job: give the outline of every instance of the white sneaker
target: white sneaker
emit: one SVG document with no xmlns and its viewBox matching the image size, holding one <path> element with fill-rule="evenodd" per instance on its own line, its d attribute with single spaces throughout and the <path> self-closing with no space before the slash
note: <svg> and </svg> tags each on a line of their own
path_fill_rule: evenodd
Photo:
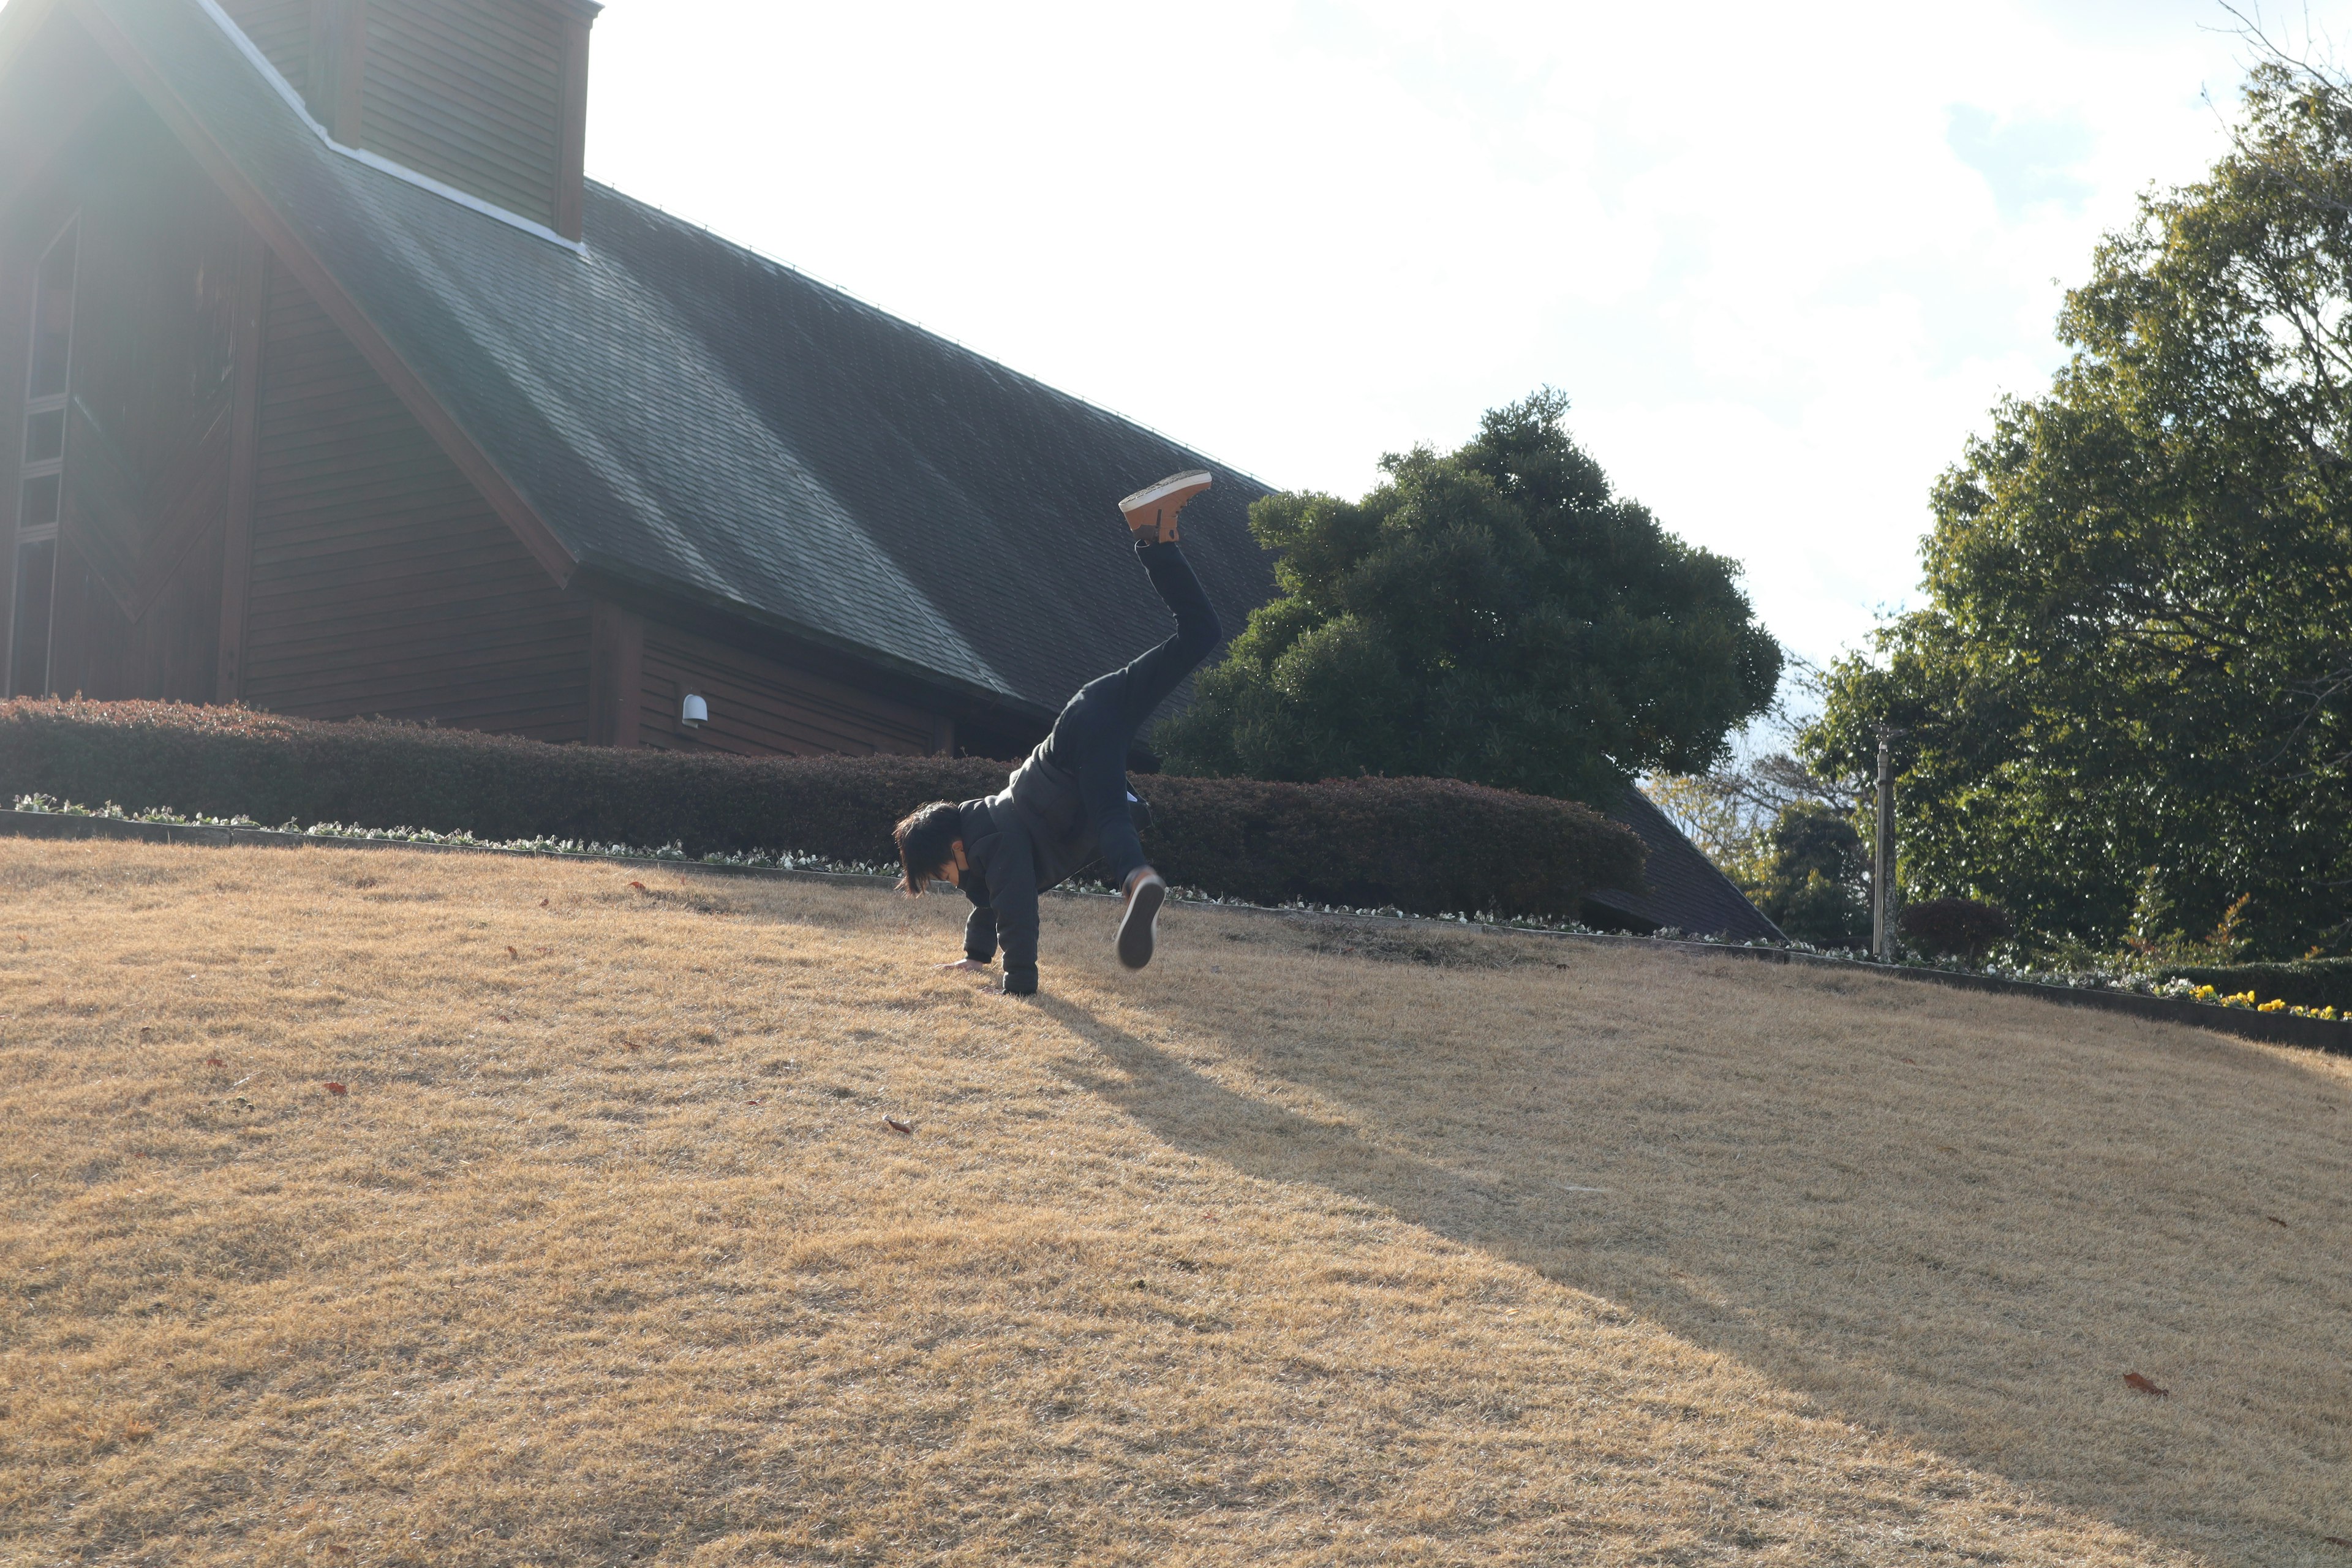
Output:
<svg viewBox="0 0 2352 1568">
<path fill-rule="evenodd" d="M 1178 473 L 1126 497 L 1118 505 L 1133 535 L 1154 543 L 1176 542 L 1178 539 L 1178 515 L 1190 500 L 1212 486 L 1213 477 L 1209 470 L 1198 469 Z"/>
</svg>

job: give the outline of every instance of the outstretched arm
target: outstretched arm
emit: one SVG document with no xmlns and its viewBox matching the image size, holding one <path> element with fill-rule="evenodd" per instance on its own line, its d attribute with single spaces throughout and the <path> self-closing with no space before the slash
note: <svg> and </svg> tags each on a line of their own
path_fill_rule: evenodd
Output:
<svg viewBox="0 0 2352 1568">
<path fill-rule="evenodd" d="M 993 908 L 981 900 L 977 889 L 968 889 L 974 898 L 974 906 L 968 918 L 964 943 L 964 960 L 938 965 L 941 971 L 984 972 L 991 968 L 997 946 L 996 921 Z"/>
<path fill-rule="evenodd" d="M 1039 918 L 1034 867 L 1024 845 L 1019 852 L 1005 858 L 1012 863 L 998 869 L 999 882 L 991 889 L 996 935 L 1002 941 L 1005 992 L 1010 994 L 1034 994 L 1038 985 L 1037 957 Z"/>
</svg>

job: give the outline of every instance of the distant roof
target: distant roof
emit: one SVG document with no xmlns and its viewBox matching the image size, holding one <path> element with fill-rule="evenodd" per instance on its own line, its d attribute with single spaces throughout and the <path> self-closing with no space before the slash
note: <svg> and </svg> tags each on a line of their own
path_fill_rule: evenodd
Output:
<svg viewBox="0 0 2352 1568">
<path fill-rule="evenodd" d="M 1643 930 L 1675 927 L 1695 934 L 1714 934 L 1732 941 L 1779 940 L 1783 934 L 1707 859 L 1638 788 L 1630 786 L 1610 817 L 1637 832 L 1650 849 L 1644 874 L 1647 889 L 1638 894 L 1609 889 L 1592 894 L 1590 900 L 1609 912 L 1630 918 L 1628 923 Z"/>
<path fill-rule="evenodd" d="M 1189 554 L 1232 627 L 1272 593 L 1269 560 L 1246 531 L 1246 508 L 1268 488 L 1184 447 L 600 185 L 587 189 L 584 245 L 574 247 L 330 146 L 273 72 L 201 0 L 87 0 L 131 40 L 160 87 L 297 246 L 307 251 L 581 567 L 678 593 L 982 699 L 1049 715 L 1079 683 L 1162 637 L 1167 616 L 1129 553 L 1117 499 L 1185 467 L 1216 468 L 1220 483 L 1186 510 Z"/>
</svg>

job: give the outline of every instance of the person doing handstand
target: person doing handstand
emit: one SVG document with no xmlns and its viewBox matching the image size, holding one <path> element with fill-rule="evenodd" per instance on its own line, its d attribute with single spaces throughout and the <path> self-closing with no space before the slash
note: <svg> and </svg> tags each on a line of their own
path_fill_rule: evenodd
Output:
<svg viewBox="0 0 2352 1568">
<path fill-rule="evenodd" d="M 1223 638 L 1219 619 L 1178 544 L 1178 513 L 1212 482 L 1207 470 L 1174 475 L 1121 500 L 1139 561 L 1176 621 L 1176 633 L 1125 667 L 1087 682 L 1066 704 L 1048 736 L 1011 775 L 1006 789 L 985 798 L 923 805 L 896 825 L 895 836 L 903 869 L 900 891 L 919 897 L 932 879 L 952 882 L 971 900 L 962 959 L 941 969 L 985 971 L 1002 944 L 1004 994 L 1031 994 L 1037 991 L 1038 896 L 1100 857 L 1108 881 L 1125 896 L 1115 945 L 1121 963 L 1139 970 L 1150 961 L 1168 884 L 1146 860 L 1133 814 L 1139 806 L 1125 772 L 1130 748 L 1143 722 Z"/>
</svg>

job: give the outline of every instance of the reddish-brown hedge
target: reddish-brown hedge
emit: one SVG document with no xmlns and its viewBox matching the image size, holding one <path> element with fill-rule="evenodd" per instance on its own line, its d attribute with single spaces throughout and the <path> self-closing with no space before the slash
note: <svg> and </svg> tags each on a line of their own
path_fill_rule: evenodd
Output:
<svg viewBox="0 0 2352 1568">
<path fill-rule="evenodd" d="M 1897 921 L 1897 932 L 1910 943 L 1936 954 L 1977 958 L 1996 942 L 2013 934 L 2013 923 L 2007 911 L 1995 904 L 1962 898 L 1942 898 L 1907 905 Z"/>
<path fill-rule="evenodd" d="M 1005 763 L 935 757 L 738 757 L 552 745 L 517 738 L 378 721 L 320 723 L 231 708 L 22 700 L 0 703 L 0 795 L 42 794 L 87 803 L 297 823 L 465 830 L 488 838 L 552 837 L 643 846 L 681 845 L 688 853 L 769 851 L 887 863 L 893 821 L 925 800 L 971 798 L 1003 787 Z M 1583 806 L 1449 781 L 1371 779 L 1302 784 L 1155 775 L 1137 782 L 1155 813 L 1148 849 L 1176 884 L 1258 902 L 1305 900 L 1433 913 L 1493 910 L 1519 914 L 1572 915 L 1590 889 L 1638 886 L 1643 850 L 1636 836 Z"/>
</svg>

